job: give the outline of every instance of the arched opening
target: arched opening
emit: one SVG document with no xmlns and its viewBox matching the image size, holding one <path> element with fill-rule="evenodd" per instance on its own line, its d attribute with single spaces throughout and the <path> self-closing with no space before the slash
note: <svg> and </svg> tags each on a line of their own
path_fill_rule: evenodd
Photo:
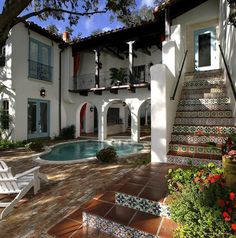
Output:
<svg viewBox="0 0 236 238">
<path fill-rule="evenodd" d="M 150 99 L 148 99 L 142 103 L 139 109 L 140 125 L 139 124 L 140 136 L 140 141 L 145 140 L 146 140 L 150 141 L 151 137 L 151 103 Z"/>
<path fill-rule="evenodd" d="M 98 127 L 98 115 L 96 106 L 94 104 L 87 102 L 86 102 L 82 104 L 79 114 L 80 114 L 79 119 L 79 125 L 80 135 L 81 137 L 86 136 L 97 137 Z"/>
<path fill-rule="evenodd" d="M 107 112 L 107 136 L 122 136 L 129 137 L 131 136 L 130 123 L 130 114 L 131 116 L 130 110 L 128 106 L 124 101 L 120 100 L 113 100 L 109 105 Z"/>
</svg>

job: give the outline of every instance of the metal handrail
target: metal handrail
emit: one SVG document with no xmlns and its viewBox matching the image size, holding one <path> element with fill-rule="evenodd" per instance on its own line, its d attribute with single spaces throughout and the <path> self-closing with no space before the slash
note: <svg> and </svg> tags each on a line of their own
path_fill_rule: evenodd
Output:
<svg viewBox="0 0 236 238">
<path fill-rule="evenodd" d="M 176 99 L 175 98 L 176 93 L 179 83 L 182 73 L 185 62 L 187 56 L 188 50 L 186 50 L 185 53 L 182 63 L 181 68 L 179 72 L 178 78 L 176 84 L 172 97 L 169 98 L 172 100 Z"/>
<path fill-rule="evenodd" d="M 229 69 L 229 68 L 226 61 L 223 51 L 221 45 L 219 45 L 220 50 L 223 60 L 227 74 L 227 75 L 229 79 L 230 83 L 234 96 L 234 97 L 236 101 L 236 92 L 232 79 Z"/>
</svg>

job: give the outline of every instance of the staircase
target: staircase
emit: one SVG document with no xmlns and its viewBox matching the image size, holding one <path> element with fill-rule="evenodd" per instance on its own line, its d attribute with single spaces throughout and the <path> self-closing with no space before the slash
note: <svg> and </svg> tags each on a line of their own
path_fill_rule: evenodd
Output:
<svg viewBox="0 0 236 238">
<path fill-rule="evenodd" d="M 221 165 L 221 144 L 228 138 L 229 134 L 236 132 L 236 129 L 230 105 L 230 100 L 227 96 L 225 80 L 223 76 L 223 69 L 190 73 L 185 73 L 185 81 L 182 89 L 181 98 L 179 102 L 170 142 L 167 162 L 186 165 L 190 163 L 196 165 L 211 162 Z M 215 142 L 219 148 L 219 150 L 214 150 L 209 146 L 208 142 Z"/>
</svg>

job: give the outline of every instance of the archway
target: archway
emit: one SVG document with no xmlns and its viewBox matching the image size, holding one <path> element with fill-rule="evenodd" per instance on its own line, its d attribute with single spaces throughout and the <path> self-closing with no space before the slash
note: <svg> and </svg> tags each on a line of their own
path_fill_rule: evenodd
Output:
<svg viewBox="0 0 236 238">
<path fill-rule="evenodd" d="M 139 110 L 138 116 L 140 117 L 139 129 L 140 131 L 140 136 L 139 140 L 146 140 L 150 141 L 151 137 L 151 103 L 150 99 L 147 99 L 140 105 Z"/>
<path fill-rule="evenodd" d="M 131 136 L 130 125 L 130 114 L 131 116 L 130 110 L 128 106 L 125 101 L 119 100 L 114 100 L 108 104 L 106 118 L 107 126 L 106 133 L 107 131 L 107 136 L 122 136 L 129 137 Z"/>
<path fill-rule="evenodd" d="M 98 114 L 96 106 L 93 103 L 89 102 L 86 102 L 82 103 L 77 114 L 77 130 L 79 130 L 79 131 L 78 135 L 83 137 L 84 136 L 88 136 L 97 137 L 98 125 Z"/>
</svg>

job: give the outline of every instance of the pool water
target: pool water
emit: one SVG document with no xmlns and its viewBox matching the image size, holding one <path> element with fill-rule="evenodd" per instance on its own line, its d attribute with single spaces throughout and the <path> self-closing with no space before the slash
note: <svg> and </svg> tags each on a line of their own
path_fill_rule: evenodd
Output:
<svg viewBox="0 0 236 238">
<path fill-rule="evenodd" d="M 117 142 L 113 141 L 104 142 L 98 141 L 80 141 L 82 142 L 77 142 L 64 144 L 56 146 L 48 153 L 40 156 L 41 159 L 49 161 L 71 161 L 84 159 L 92 157 L 95 157 L 97 152 L 98 151 L 109 146 L 111 146 L 115 147 L 117 154 L 119 157 L 134 153 L 136 153 L 144 148 L 141 144 L 136 144 L 118 141 Z"/>
</svg>

